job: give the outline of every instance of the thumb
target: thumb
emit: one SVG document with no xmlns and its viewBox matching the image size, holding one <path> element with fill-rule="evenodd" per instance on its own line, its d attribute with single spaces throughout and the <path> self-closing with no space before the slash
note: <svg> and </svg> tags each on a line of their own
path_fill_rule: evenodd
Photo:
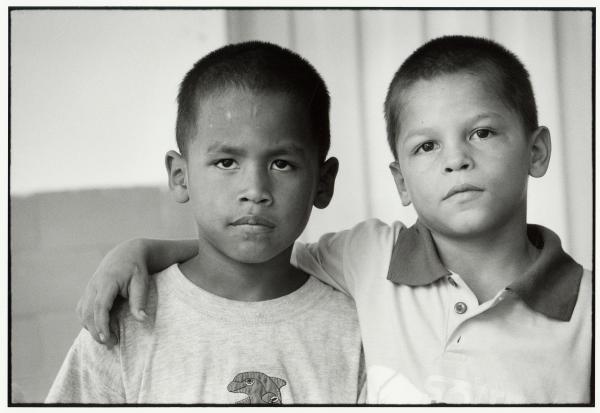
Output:
<svg viewBox="0 0 600 413">
<path fill-rule="evenodd" d="M 141 268 L 136 265 L 132 277 L 128 287 L 128 296 L 130 308 L 133 315 L 138 321 L 142 321 L 146 320 L 147 316 L 145 309 L 148 291 L 148 286 L 149 276 L 146 268 Z"/>
</svg>

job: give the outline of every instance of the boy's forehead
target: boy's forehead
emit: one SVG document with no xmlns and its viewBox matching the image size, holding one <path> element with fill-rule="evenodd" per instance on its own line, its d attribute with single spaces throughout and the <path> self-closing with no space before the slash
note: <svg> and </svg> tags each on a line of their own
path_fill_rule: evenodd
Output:
<svg viewBox="0 0 600 413">
<path fill-rule="evenodd" d="M 501 88 L 498 78 L 491 73 L 475 70 L 461 70 L 454 72 L 444 72 L 428 77 L 424 77 L 416 79 L 410 83 L 400 91 L 400 96 L 410 94 L 414 89 L 419 88 L 445 89 L 460 85 L 468 85 L 475 89 L 481 90 L 487 93 L 494 93 L 496 98 Z"/>
<path fill-rule="evenodd" d="M 295 113 L 303 112 L 301 103 L 292 95 L 281 91 L 255 91 L 237 88 L 228 88 L 221 91 L 215 91 L 205 96 L 198 97 L 196 108 L 196 115 L 197 121 L 202 121 L 208 117 L 214 120 L 220 120 L 226 122 L 242 117 L 248 117 L 249 120 L 263 118 L 267 115 L 270 115 L 271 120 L 279 120 L 289 114 L 292 109 Z"/>
<path fill-rule="evenodd" d="M 503 98 L 501 86 L 492 77 L 482 73 L 475 73 L 462 71 L 453 73 L 441 74 L 430 78 L 417 80 L 401 90 L 398 97 L 399 103 L 400 119 L 413 116 L 415 111 L 425 114 L 432 111 L 438 105 L 447 102 L 452 104 L 450 108 L 466 106 L 470 103 L 476 102 L 480 105 L 491 106 L 500 106 L 504 109 L 511 110 Z"/>
<path fill-rule="evenodd" d="M 261 143 L 265 150 L 272 149 L 284 152 L 304 153 L 313 149 L 313 140 L 311 136 L 311 126 L 308 112 L 295 97 L 284 92 L 258 92 L 235 89 L 229 89 L 200 99 L 196 107 L 196 135 L 194 141 L 202 141 L 205 149 L 242 147 L 252 141 Z"/>
</svg>

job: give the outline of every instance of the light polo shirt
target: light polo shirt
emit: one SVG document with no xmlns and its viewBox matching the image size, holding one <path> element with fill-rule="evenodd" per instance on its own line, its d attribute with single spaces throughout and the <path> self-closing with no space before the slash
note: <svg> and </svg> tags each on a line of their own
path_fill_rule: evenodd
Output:
<svg viewBox="0 0 600 413">
<path fill-rule="evenodd" d="M 316 244 L 296 244 L 292 261 L 301 268 L 353 297 L 357 308 L 367 367 L 367 402 L 377 404 L 415 404 L 438 403 L 469 404 L 590 403 L 590 393 L 592 333 L 592 298 L 591 275 L 563 251 L 558 236 L 548 229 L 533 225 L 528 225 L 528 236 L 540 252 L 534 264 L 516 281 L 487 302 L 479 304 L 475 296 L 459 275 L 448 271 L 441 263 L 429 231 L 420 222 L 409 228 L 398 222 L 389 225 L 377 220 L 368 220 L 347 231 L 324 235 Z"/>
</svg>

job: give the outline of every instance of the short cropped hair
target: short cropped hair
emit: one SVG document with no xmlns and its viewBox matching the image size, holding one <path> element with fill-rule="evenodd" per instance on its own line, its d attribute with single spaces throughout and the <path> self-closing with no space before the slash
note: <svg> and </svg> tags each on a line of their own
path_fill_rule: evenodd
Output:
<svg viewBox="0 0 600 413">
<path fill-rule="evenodd" d="M 178 108 L 176 127 L 176 138 L 178 147 L 184 157 L 189 140 L 195 136 L 197 117 L 201 103 L 215 94 L 230 89 L 248 90 L 255 93 L 270 92 L 285 92 L 306 107 L 310 120 L 312 137 L 318 148 L 320 161 L 325 160 L 330 144 L 330 124 L 329 120 L 330 98 L 324 81 L 312 65 L 298 54 L 274 44 L 258 41 L 250 41 L 225 46 L 216 50 L 201 58 L 185 76 L 180 86 L 177 100 Z"/>
<path fill-rule="evenodd" d="M 538 127 L 537 109 L 529 74 L 519 59 L 511 52 L 499 44 L 488 39 L 468 36 L 445 36 L 429 41 L 412 53 L 402 64 L 395 74 L 389 87 L 384 106 L 388 143 L 395 158 L 398 158 L 395 141 L 400 130 L 400 113 L 402 102 L 402 93 L 419 80 L 429 80 L 440 75 L 451 74 L 464 71 L 487 76 L 496 83 L 499 95 L 504 102 L 519 115 L 526 131 L 531 132 Z"/>
</svg>

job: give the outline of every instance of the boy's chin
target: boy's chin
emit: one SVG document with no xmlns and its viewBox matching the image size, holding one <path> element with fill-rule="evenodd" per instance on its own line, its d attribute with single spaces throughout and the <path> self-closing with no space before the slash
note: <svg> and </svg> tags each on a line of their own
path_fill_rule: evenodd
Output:
<svg viewBox="0 0 600 413">
<path fill-rule="evenodd" d="M 422 220 L 429 229 L 433 232 L 445 236 L 443 237 L 458 239 L 476 238 L 491 234 L 496 226 L 493 221 L 486 216 L 482 216 L 482 214 L 473 213 L 471 214 L 462 214 L 458 216 L 452 216 L 442 222 L 427 222 L 426 220 Z"/>
<path fill-rule="evenodd" d="M 243 248 L 243 247 L 230 252 L 228 255 L 230 258 L 238 262 L 246 264 L 260 264 L 265 263 L 273 259 L 282 252 L 278 251 L 275 251 L 271 248 Z"/>
</svg>

